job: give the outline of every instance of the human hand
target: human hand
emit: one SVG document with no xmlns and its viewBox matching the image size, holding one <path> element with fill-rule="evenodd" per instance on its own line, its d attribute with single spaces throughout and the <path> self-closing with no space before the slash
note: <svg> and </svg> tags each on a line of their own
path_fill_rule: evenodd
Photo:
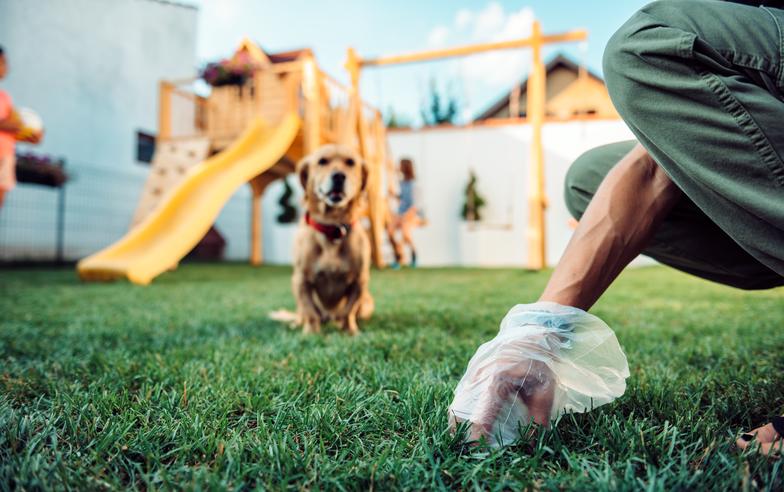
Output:
<svg viewBox="0 0 784 492">
<path fill-rule="evenodd" d="M 626 359 L 611 329 L 597 318 L 579 309 L 546 302 L 536 304 L 515 306 L 503 320 L 499 334 L 476 351 L 455 391 L 454 398 L 449 408 L 449 426 L 454 431 L 459 424 L 465 422 L 470 424 L 466 437 L 470 442 L 484 438 L 493 446 L 506 445 L 520 438 L 520 430 L 532 424 L 546 426 L 562 412 L 583 412 L 607 403 L 622 395 L 625 389 L 625 380 L 629 375 Z"/>
<path fill-rule="evenodd" d="M 43 139 L 44 135 L 44 131 L 37 131 L 39 132 L 34 132 L 21 138 L 21 141 L 32 144 L 39 144 Z"/>
<path fill-rule="evenodd" d="M 452 407 L 469 404 L 465 400 L 474 400 L 474 405 L 470 415 L 455 411 L 449 413 L 449 428 L 454 432 L 458 425 L 465 422 L 469 424 L 467 439 L 471 441 L 479 441 L 483 438 L 492 444 L 496 438 L 496 434 L 503 436 L 505 424 L 512 416 L 516 416 L 514 427 L 535 424 L 549 426 L 556 383 L 555 374 L 546 364 L 539 360 L 501 356 L 489 364 L 476 370 L 469 378 L 467 384 L 456 392 Z M 517 436 L 518 428 L 511 428 L 512 434 L 508 437 L 514 440 Z M 512 347 L 504 347 L 501 351 L 512 349 Z"/>
<path fill-rule="evenodd" d="M 0 121 L 0 131 L 15 134 L 20 132 L 24 127 L 23 122 L 17 113 L 12 111 L 8 116 Z"/>
</svg>

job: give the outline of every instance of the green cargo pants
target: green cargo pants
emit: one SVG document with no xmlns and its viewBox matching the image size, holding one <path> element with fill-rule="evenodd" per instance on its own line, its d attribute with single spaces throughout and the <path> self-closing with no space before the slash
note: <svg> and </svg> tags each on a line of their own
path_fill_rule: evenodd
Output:
<svg viewBox="0 0 784 492">
<path fill-rule="evenodd" d="M 641 9 L 611 38 L 604 53 L 604 69 L 608 90 L 617 109 L 638 140 L 686 195 L 662 224 L 644 253 L 663 263 L 707 279 L 742 288 L 758 289 L 784 285 L 784 91 L 784 11 L 712 0 L 660 0 Z M 636 142 L 623 142 L 588 151 L 573 164 L 566 178 L 566 201 L 570 212 L 579 219 L 605 175 Z"/>
</svg>

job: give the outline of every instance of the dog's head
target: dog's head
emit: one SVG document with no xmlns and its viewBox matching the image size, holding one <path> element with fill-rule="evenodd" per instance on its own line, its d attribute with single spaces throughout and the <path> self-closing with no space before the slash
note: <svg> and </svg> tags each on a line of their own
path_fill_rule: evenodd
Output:
<svg viewBox="0 0 784 492">
<path fill-rule="evenodd" d="M 305 198 L 308 205 L 323 204 L 329 209 L 344 209 L 355 203 L 366 186 L 368 174 L 367 166 L 358 154 L 346 146 L 330 144 L 323 146 L 313 153 L 302 159 L 297 165 L 296 170 L 305 193 Z"/>
</svg>

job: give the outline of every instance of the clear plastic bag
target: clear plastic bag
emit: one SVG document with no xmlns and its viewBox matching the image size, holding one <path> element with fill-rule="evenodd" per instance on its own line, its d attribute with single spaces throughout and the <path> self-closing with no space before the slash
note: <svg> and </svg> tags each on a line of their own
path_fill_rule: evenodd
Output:
<svg viewBox="0 0 784 492">
<path fill-rule="evenodd" d="M 613 331 L 598 318 L 582 310 L 549 302 L 514 306 L 502 321 L 499 333 L 495 338 L 479 347 L 457 387 L 449 411 L 450 427 L 465 421 L 470 423 L 468 438 L 476 439 L 484 435 L 492 446 L 506 445 L 520 437 L 520 431 L 532 421 L 545 425 L 562 413 L 587 411 L 610 402 L 624 393 L 629 372 L 627 360 Z"/>
</svg>

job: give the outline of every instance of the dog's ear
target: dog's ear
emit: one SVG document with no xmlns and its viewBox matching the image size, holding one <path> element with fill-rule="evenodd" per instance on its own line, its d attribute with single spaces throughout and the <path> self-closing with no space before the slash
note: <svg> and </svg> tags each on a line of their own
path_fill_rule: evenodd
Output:
<svg viewBox="0 0 784 492">
<path fill-rule="evenodd" d="M 361 191 L 365 191 L 365 190 L 367 186 L 369 174 L 369 168 L 365 160 L 363 159 L 362 159 L 360 164 L 362 176 L 361 183 Z"/>
<path fill-rule="evenodd" d="M 310 163 L 310 156 L 306 156 L 299 161 L 296 165 L 295 169 L 299 179 L 301 185 L 303 190 L 307 191 L 307 186 L 308 178 Z"/>
</svg>

